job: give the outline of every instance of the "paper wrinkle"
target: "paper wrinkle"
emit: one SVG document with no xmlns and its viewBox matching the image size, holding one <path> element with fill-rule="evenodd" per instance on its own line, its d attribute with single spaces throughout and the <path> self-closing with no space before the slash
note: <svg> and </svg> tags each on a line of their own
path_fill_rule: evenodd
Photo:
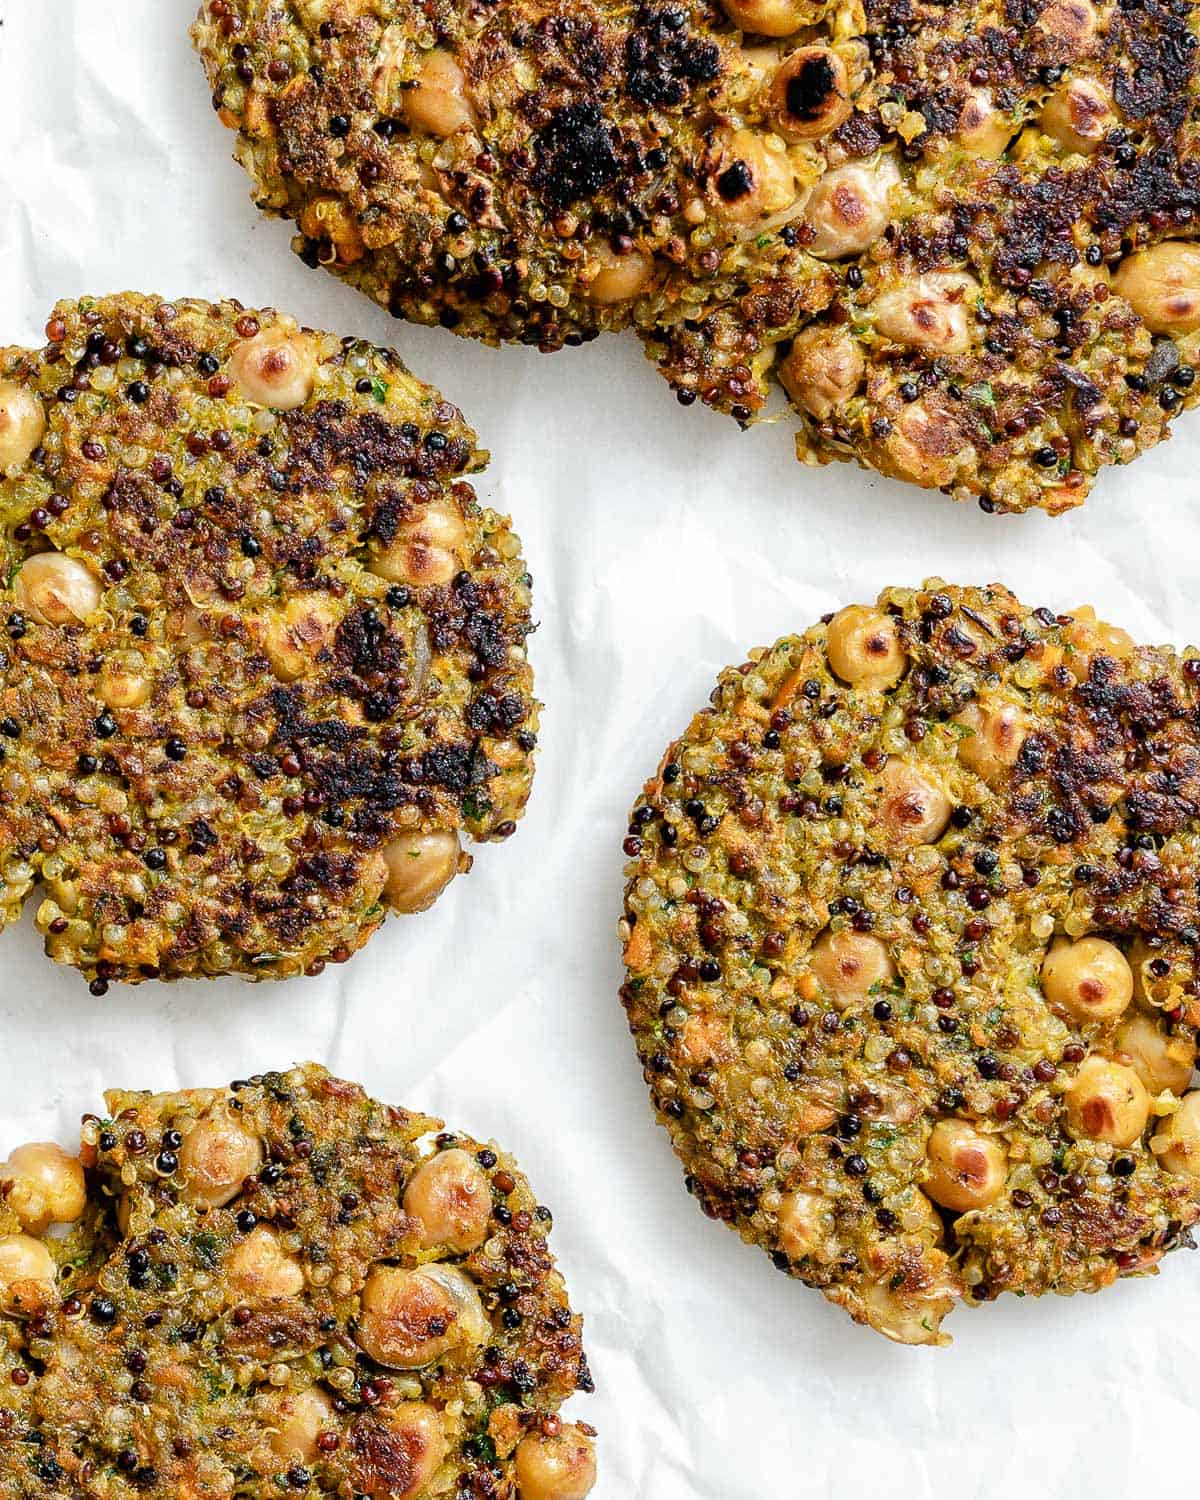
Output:
<svg viewBox="0 0 1200 1500">
<path fill-rule="evenodd" d="M 1082 513 L 998 519 L 848 468 L 800 469 L 786 420 L 746 434 L 701 408 L 679 408 L 630 335 L 547 358 L 527 349 L 485 350 L 438 331 L 408 328 L 289 253 L 290 227 L 260 219 L 185 36 L 194 0 L 0 0 L 0 87 L 10 139 L 0 158 L 0 345 L 37 340 L 56 298 L 131 288 L 279 306 L 313 325 L 389 343 L 464 410 L 494 455 L 480 498 L 512 513 L 534 577 L 536 689 L 546 705 L 534 798 L 512 841 L 486 849 L 429 914 L 389 921 L 361 955 L 309 982 L 118 988 L 96 1002 L 78 977 L 47 964 L 29 916 L 0 939 L 0 1156 L 22 1139 L 71 1138 L 105 1086 L 208 1086 L 311 1056 L 386 1098 L 512 1148 L 555 1217 L 553 1244 L 587 1330 L 598 1394 L 571 1407 L 602 1430 L 600 1500 L 910 1500 L 1121 1497 L 1179 1485 L 1179 1453 L 1197 1418 L 1193 1331 L 1200 1326 L 1199 1264 L 1180 1252 L 1159 1275 L 1088 1298 L 1001 1302 L 948 1320 L 957 1342 L 947 1351 L 901 1349 L 860 1328 L 698 1211 L 651 1110 L 616 992 L 621 974 L 616 935 L 627 811 L 668 744 L 706 702 L 719 670 L 837 606 L 935 573 L 960 582 L 1004 581 L 1029 603 L 1068 609 L 1086 600 L 1142 640 L 1200 640 L 1200 429 L 1186 417 L 1175 440 L 1129 469 L 1108 471 Z"/>
</svg>

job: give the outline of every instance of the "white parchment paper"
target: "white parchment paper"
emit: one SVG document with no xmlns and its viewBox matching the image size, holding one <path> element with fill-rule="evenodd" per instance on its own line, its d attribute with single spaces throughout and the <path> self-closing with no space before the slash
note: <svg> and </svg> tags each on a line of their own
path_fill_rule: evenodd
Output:
<svg viewBox="0 0 1200 1500">
<path fill-rule="evenodd" d="M 1067 609 L 1087 599 L 1142 639 L 1183 642 L 1200 637 L 1200 421 L 1129 471 L 1110 471 L 1085 509 L 1065 518 L 998 518 L 843 467 L 804 471 L 793 462 L 786 424 L 746 434 L 700 408 L 680 410 L 630 338 L 546 357 L 524 349 L 490 350 L 402 324 L 289 253 L 289 227 L 259 218 L 186 37 L 193 0 L 0 0 L 0 342 L 36 341 L 56 297 L 130 289 L 275 304 L 313 325 L 394 343 L 417 372 L 461 405 L 495 456 L 482 487 L 490 502 L 511 511 L 527 546 L 541 627 L 532 645 L 545 711 L 539 774 L 528 816 L 510 845 L 488 850 L 429 915 L 391 922 L 350 965 L 302 983 L 119 987 L 97 1002 L 77 976 L 45 962 L 30 921 L 0 937 L 0 1149 L 27 1137 L 69 1140 L 104 1085 L 195 1086 L 313 1057 L 391 1101 L 429 1110 L 515 1150 L 557 1218 L 554 1244 L 587 1327 L 598 1394 L 572 1408 L 602 1429 L 600 1500 L 772 1500 L 802 1496 L 895 1500 L 1130 1497 L 1189 1483 L 1198 1403 L 1194 1348 L 1200 1321 L 1200 1260 L 1177 1253 L 1158 1278 L 1124 1283 L 1097 1298 L 1014 1300 L 952 1317 L 953 1349 L 900 1349 L 859 1328 L 697 1212 L 651 1113 L 616 994 L 624 816 L 662 748 L 705 700 L 719 667 L 834 607 L 934 573 L 963 582 L 1004 581 L 1027 601 Z"/>
</svg>

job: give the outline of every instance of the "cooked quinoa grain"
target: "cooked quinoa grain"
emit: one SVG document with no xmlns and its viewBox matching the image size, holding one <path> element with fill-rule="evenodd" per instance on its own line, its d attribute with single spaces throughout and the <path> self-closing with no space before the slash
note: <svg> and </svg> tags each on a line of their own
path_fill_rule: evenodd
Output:
<svg viewBox="0 0 1200 1500">
<path fill-rule="evenodd" d="M 205 0 L 194 32 L 221 120 L 234 131 L 260 207 L 296 221 L 298 253 L 358 286 L 395 314 L 488 340 L 516 339 L 550 350 L 632 324 L 683 403 L 701 402 L 752 424 L 782 389 L 798 417 L 797 456 L 808 465 L 852 457 L 880 472 L 1000 511 L 1078 506 L 1103 465 L 1127 463 L 1168 435 L 1172 417 L 1199 399 L 1193 373 L 1200 350 L 1200 173 L 1196 113 L 1200 19 L 1190 0 L 1045 0 L 915 5 L 908 0 L 748 0 L 615 6 L 604 0 L 564 0 L 549 14 L 515 0 L 479 8 L 443 1 L 429 10 L 392 0 L 317 0 L 284 8 L 264 0 Z"/>
<path fill-rule="evenodd" d="M 376 1103 L 359 1088 L 311 1065 L 214 1089 L 163 1095 L 113 1090 L 104 1117 L 84 1116 L 80 1161 L 59 1153 L 58 1175 L 88 1183 L 65 1235 L 43 1239 L 29 1231 L 23 1214 L 29 1154 L 53 1148 L 25 1147 L 0 1166 L 0 1491 L 27 1500 L 72 1494 L 106 1500 L 264 1497 L 292 1493 L 393 1500 L 503 1493 L 517 1500 L 583 1500 L 596 1478 L 592 1428 L 563 1423 L 558 1409 L 578 1389 L 592 1389 L 580 1329 L 548 1247 L 549 1216 L 510 1157 L 497 1147 L 443 1131 L 439 1121 Z"/>
<path fill-rule="evenodd" d="M 392 910 L 421 911 L 470 861 L 460 839 L 503 840 L 513 832 L 530 790 L 538 718 L 525 642 L 531 628 L 529 579 L 508 519 L 482 507 L 469 480 L 487 461 L 457 409 L 411 376 L 393 352 L 303 328 L 274 310 L 127 295 L 60 304 L 49 319 L 43 350 L 0 349 L 0 776 L 0 920 L 12 921 L 36 889 L 36 918 L 51 958 L 78 966 L 101 994 L 109 981 L 236 973 L 258 978 L 312 973 L 352 955 Z"/>
<path fill-rule="evenodd" d="M 668 1129 L 700 1206 L 855 1317 L 901 1343 L 946 1343 L 940 1322 L 959 1300 L 979 1305 L 1004 1293 L 1096 1291 L 1123 1275 L 1149 1273 L 1200 1216 L 1200 1137 L 1192 1085 L 1197 1031 L 1200 656 L 1140 645 L 1084 607 L 1067 616 L 1027 608 L 1002 587 L 958 588 L 934 580 L 920 589 L 887 589 L 874 607 L 851 606 L 723 673 L 708 707 L 671 746 L 633 813 L 627 837 L 624 1002 L 659 1119 Z"/>
</svg>

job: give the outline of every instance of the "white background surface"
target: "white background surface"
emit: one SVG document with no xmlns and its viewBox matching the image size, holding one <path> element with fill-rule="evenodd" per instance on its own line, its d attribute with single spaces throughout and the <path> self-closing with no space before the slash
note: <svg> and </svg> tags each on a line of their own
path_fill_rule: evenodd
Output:
<svg viewBox="0 0 1200 1500">
<path fill-rule="evenodd" d="M 1157 1279 L 1122 1284 L 1098 1298 L 1003 1303 L 949 1320 L 957 1342 L 947 1351 L 900 1349 L 861 1329 L 698 1213 L 651 1113 L 616 994 L 625 815 L 660 751 L 705 700 L 719 667 L 834 607 L 934 573 L 962 582 L 1004 581 L 1028 602 L 1066 609 L 1088 599 L 1141 638 L 1182 643 L 1200 637 L 1200 422 L 1127 472 L 1108 471 L 1086 509 L 1062 519 L 992 516 L 846 468 L 800 470 L 785 426 L 745 434 L 701 408 L 680 409 L 630 338 L 546 357 L 524 349 L 485 350 L 440 332 L 408 328 L 289 253 L 290 227 L 259 218 L 186 38 L 192 0 L 0 0 L 0 96 L 7 145 L 0 155 L 0 342 L 36 342 L 55 298 L 128 289 L 275 304 L 313 325 L 395 344 L 418 373 L 461 405 L 495 455 L 481 491 L 516 518 L 535 580 L 534 659 L 545 710 L 538 778 L 527 817 L 510 845 L 486 850 L 429 915 L 391 922 L 349 966 L 298 983 L 118 987 L 96 1002 L 76 974 L 48 965 L 28 919 L 0 940 L 0 1149 L 28 1137 L 69 1140 L 104 1085 L 197 1086 L 312 1057 L 393 1102 L 428 1110 L 514 1149 L 558 1219 L 554 1243 L 587 1330 L 598 1395 L 572 1407 L 602 1430 L 601 1500 L 789 1500 L 793 1497 L 995 1500 L 1031 1495 L 1127 1497 L 1182 1483 L 1193 1462 L 1200 1263 L 1181 1252 Z"/>
</svg>

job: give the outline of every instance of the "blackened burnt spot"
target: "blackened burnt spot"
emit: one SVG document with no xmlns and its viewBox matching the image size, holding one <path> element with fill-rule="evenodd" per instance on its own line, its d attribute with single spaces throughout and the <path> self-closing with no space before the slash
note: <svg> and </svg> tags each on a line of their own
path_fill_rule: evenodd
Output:
<svg viewBox="0 0 1200 1500">
<path fill-rule="evenodd" d="M 720 195 L 726 202 L 734 202 L 746 196 L 752 189 L 753 179 L 748 165 L 740 159 L 735 161 L 718 176 L 716 184 Z"/>
<path fill-rule="evenodd" d="M 536 145 L 537 157 L 533 178 L 535 185 L 549 206 L 561 210 L 577 200 L 591 198 L 617 179 L 620 169 L 613 129 L 602 119 L 599 107 L 591 103 L 560 107 L 539 133 Z"/>
<path fill-rule="evenodd" d="M 668 107 L 684 104 L 695 84 L 711 82 L 720 73 L 720 52 L 715 43 L 686 35 L 687 16 L 682 10 L 669 9 L 648 16 L 642 25 L 632 32 L 626 42 L 626 91 L 633 100 L 647 107 Z"/>
<path fill-rule="evenodd" d="M 464 633 L 477 658 L 489 667 L 500 667 L 507 658 L 507 643 L 502 621 L 496 616 L 476 611 L 468 616 Z"/>
<path fill-rule="evenodd" d="M 1160 129 L 1176 129 L 1186 117 L 1189 105 L 1187 85 L 1195 70 L 1200 53 L 1190 29 L 1188 14 L 1175 14 L 1171 8 L 1151 0 L 1144 9 L 1129 13 L 1119 8 L 1112 23 L 1119 36 L 1115 53 L 1125 61 L 1116 72 L 1114 94 L 1123 116 L 1130 120 L 1153 119 Z"/>
<path fill-rule="evenodd" d="M 345 617 L 338 628 L 335 643 L 336 657 L 356 675 L 368 682 L 374 682 L 379 678 L 391 678 L 402 672 L 407 664 L 407 653 L 403 641 L 389 630 L 377 612 L 365 606 L 353 611 Z"/>
<path fill-rule="evenodd" d="M 466 721 L 469 728 L 480 733 L 508 734 L 526 719 L 528 711 L 526 702 L 520 695 L 512 693 L 502 694 L 488 692 L 479 695 L 469 705 L 466 711 Z"/>
<path fill-rule="evenodd" d="M 819 118 L 827 107 L 831 96 L 836 92 L 837 76 L 830 60 L 824 53 L 806 59 L 799 70 L 788 79 L 785 91 L 788 113 L 801 121 L 813 121 Z"/>
<path fill-rule="evenodd" d="M 473 788 L 482 785 L 495 773 L 496 767 L 468 741 L 434 747 L 425 753 L 421 760 L 422 778 L 425 784 L 439 786 L 456 796 L 464 795 Z"/>
</svg>

